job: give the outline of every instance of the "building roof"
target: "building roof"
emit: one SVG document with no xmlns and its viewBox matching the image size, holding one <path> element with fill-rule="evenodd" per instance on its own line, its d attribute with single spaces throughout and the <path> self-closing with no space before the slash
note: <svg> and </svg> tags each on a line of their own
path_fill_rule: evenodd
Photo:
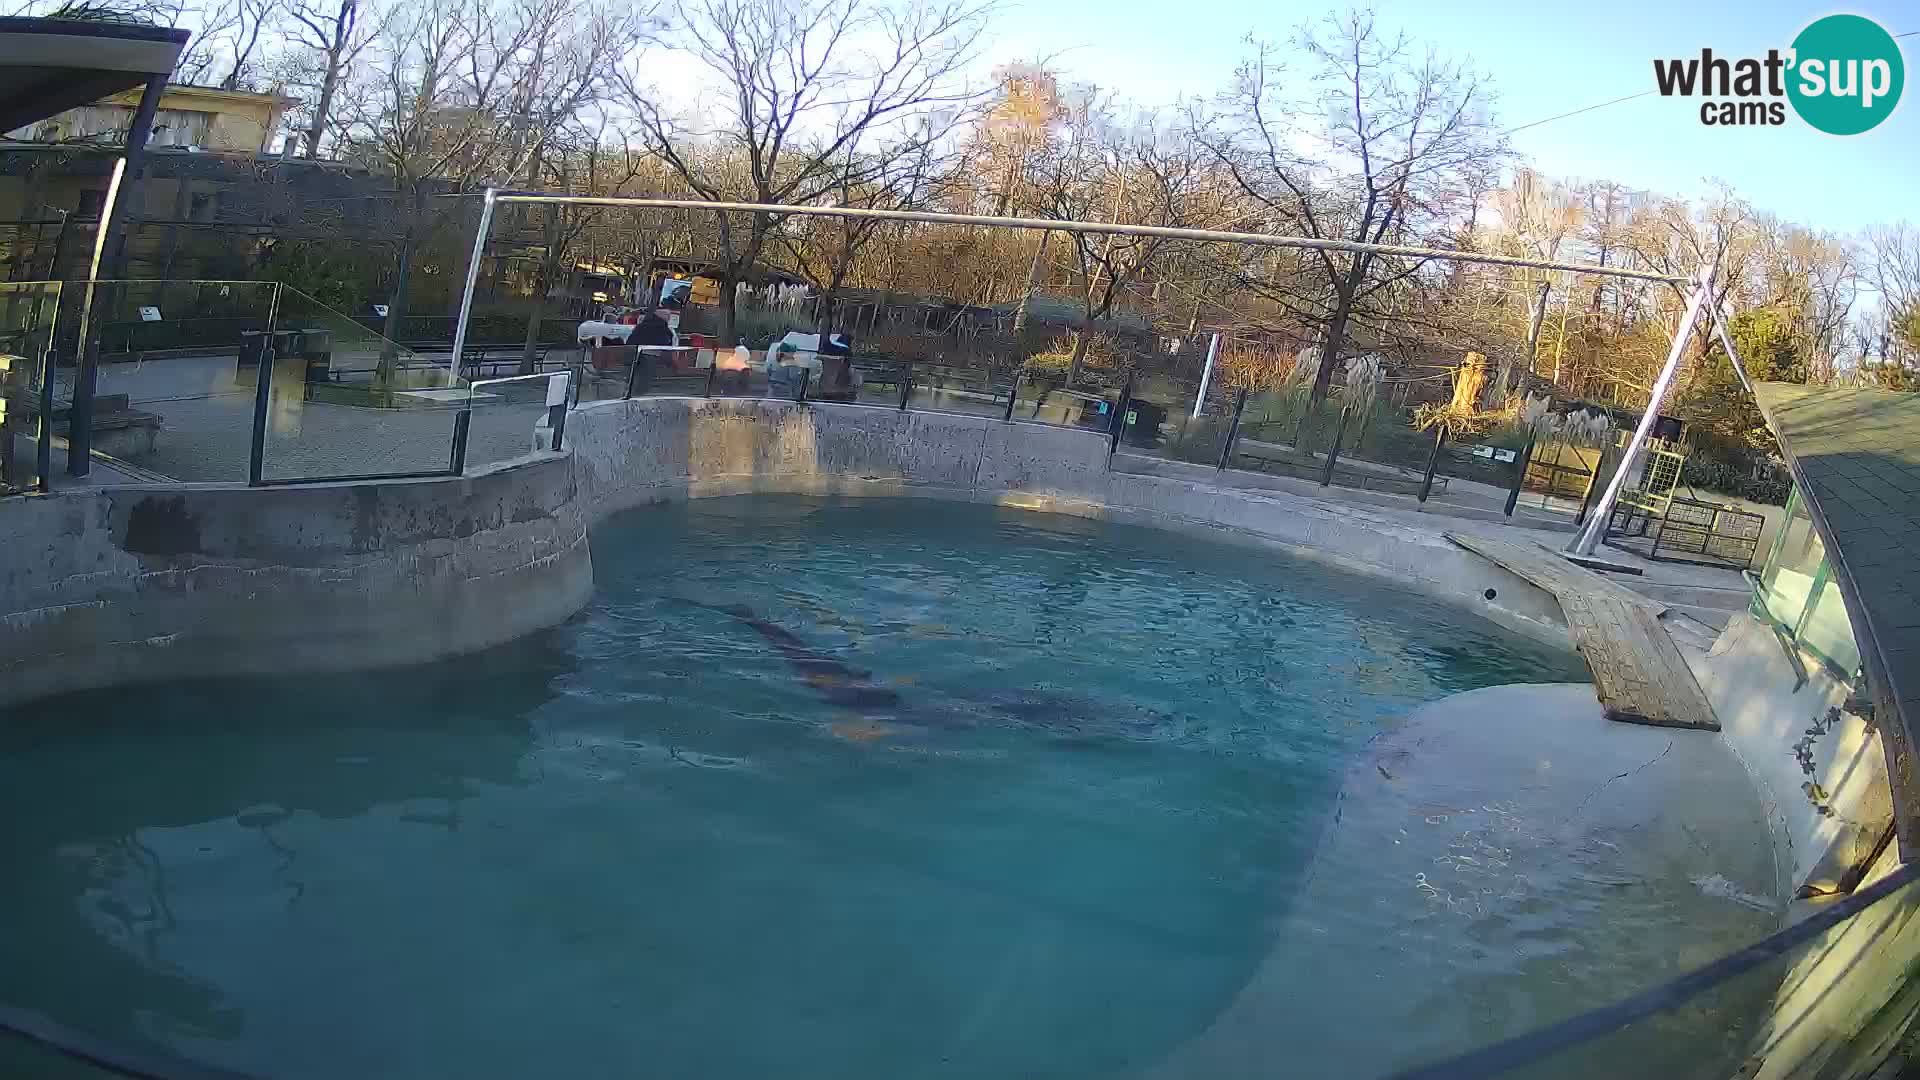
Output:
<svg viewBox="0 0 1920 1080">
<path fill-rule="evenodd" d="M 1824 544 L 1871 682 L 1877 712 L 1892 711 L 1895 717 L 1877 716 L 1884 731 L 1894 729 L 1905 747 L 1913 747 L 1920 724 L 1920 393 L 1762 383 L 1755 386 L 1757 400 L 1781 446 Z M 1903 791 L 1920 792 L 1915 763 L 1902 747 L 1900 763 L 1889 760 L 1897 804 Z M 1897 805 L 1903 843 L 1920 839 L 1920 805 Z"/>
<path fill-rule="evenodd" d="M 16 130 L 59 113 L 147 83 L 151 78 L 171 73 L 189 36 L 185 30 L 107 21 L 0 17 L 0 132 Z"/>
</svg>

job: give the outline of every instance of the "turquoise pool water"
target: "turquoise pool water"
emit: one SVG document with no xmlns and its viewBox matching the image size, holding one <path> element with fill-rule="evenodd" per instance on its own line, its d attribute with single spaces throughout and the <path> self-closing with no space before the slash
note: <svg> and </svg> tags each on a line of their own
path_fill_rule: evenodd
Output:
<svg viewBox="0 0 1920 1080">
<path fill-rule="evenodd" d="M 1415 705 L 1481 685 L 1582 679 L 1579 663 L 1416 595 L 1259 551 L 1121 527 L 965 505 L 751 498 L 633 512 L 595 530 L 596 603 L 569 625 L 489 653 L 431 666 L 339 676 L 178 684 L 71 696 L 6 715 L 0 740 L 0 1001 L 107 1039 L 274 1077 L 1100 1077 L 1144 1070 L 1209 1026 L 1271 950 L 1353 755 Z"/>
</svg>

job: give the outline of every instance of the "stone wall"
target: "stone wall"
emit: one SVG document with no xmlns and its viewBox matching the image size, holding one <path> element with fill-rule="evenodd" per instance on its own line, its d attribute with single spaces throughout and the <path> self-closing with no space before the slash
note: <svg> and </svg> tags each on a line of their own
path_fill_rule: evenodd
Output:
<svg viewBox="0 0 1920 1080">
<path fill-rule="evenodd" d="M 1892 821 L 1891 798 L 1880 737 L 1861 717 L 1842 711 L 1838 725 L 1824 723 L 1828 710 L 1845 702 L 1848 689 L 1811 657 L 1801 653 L 1797 669 L 1779 635 L 1749 612 L 1736 614 L 1706 656 L 1692 656 L 1694 670 L 1722 725 L 1722 739 L 1741 759 L 1761 794 L 1780 855 L 1781 891 L 1831 892 L 1863 874 Z M 1811 773 L 1803 766 L 1794 749 L 1805 738 Z M 1821 732 L 1807 736 L 1819 720 Z"/>
<path fill-rule="evenodd" d="M 557 623 L 587 604 L 593 586 L 586 524 L 567 455 L 546 454 L 456 478 L 265 488 L 205 485 L 77 489 L 5 503 L 9 551 L 0 568 L 0 705 L 69 690 L 159 679 L 362 668 L 414 663 L 478 650 Z"/>
<path fill-rule="evenodd" d="M 1100 433 L 975 416 L 816 403 L 803 406 L 762 399 L 647 398 L 586 404 L 570 416 L 567 431 L 584 504 L 593 518 L 651 502 L 753 492 L 922 497 L 977 501 L 1196 532 L 1219 540 L 1277 545 L 1293 554 L 1393 580 L 1468 608 L 1515 631 L 1559 647 L 1569 646 L 1563 616 L 1550 594 L 1446 541 L 1433 526 L 1417 527 L 1386 513 L 1274 491 L 1232 490 L 1181 478 L 1108 472 L 1108 439 Z"/>
</svg>

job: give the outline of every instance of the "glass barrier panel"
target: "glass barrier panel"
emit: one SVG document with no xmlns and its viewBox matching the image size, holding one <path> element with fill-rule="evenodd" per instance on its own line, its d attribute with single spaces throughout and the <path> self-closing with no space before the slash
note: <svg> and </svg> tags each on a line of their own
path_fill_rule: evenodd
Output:
<svg viewBox="0 0 1920 1080">
<path fill-rule="evenodd" d="M 466 397 L 470 403 L 465 462 L 466 469 L 513 460 L 532 453 L 553 448 L 553 434 L 549 419 L 549 401 L 567 401 L 570 375 L 564 371 L 538 375 L 475 381 Z"/>
<path fill-rule="evenodd" d="M 915 365 L 909 409 L 997 418 L 1004 417 L 1011 386 L 1009 378 L 997 378 L 989 368 L 959 368 L 940 365 Z"/>
<path fill-rule="evenodd" d="M 1063 378 L 1050 374 L 1039 375 L 1029 371 L 1023 377 L 1014 419 L 1096 431 L 1106 431 L 1118 392 L 1103 392 L 1093 387 L 1082 385 L 1070 390 L 1065 388 Z"/>
<path fill-rule="evenodd" d="M 593 352 L 588 374 L 580 390 L 581 401 L 603 399 L 607 396 L 604 378 L 595 379 L 610 368 L 626 380 L 618 396 L 702 397 L 706 395 L 709 377 L 713 373 L 716 353 L 712 347 L 687 345 L 629 347 L 620 356 L 608 358 L 605 368 L 601 349 Z"/>
<path fill-rule="evenodd" d="M 851 365 L 855 388 L 851 403 L 898 408 L 902 390 L 910 376 L 911 366 L 906 362 L 870 357 L 852 357 Z"/>
<path fill-rule="evenodd" d="M 1861 659 L 1839 585 L 1833 578 L 1830 567 L 1825 567 L 1818 576 L 1819 588 L 1805 609 L 1797 636 L 1800 642 L 1840 671 L 1851 674 L 1860 668 Z"/>
<path fill-rule="evenodd" d="M 770 397 L 766 355 L 764 351 L 722 349 L 716 351 L 712 384 L 712 397 Z"/>
<path fill-rule="evenodd" d="M 1768 559 L 1761 572 L 1761 596 L 1769 614 L 1790 631 L 1797 626 L 1812 594 L 1814 580 L 1825 559 L 1824 545 L 1813 528 L 1810 516 L 1796 488 L 1789 496 L 1785 519 Z"/>
<path fill-rule="evenodd" d="M 90 446 L 108 467 L 119 467 L 135 479 L 154 481 L 243 481 L 247 480 L 262 335 L 271 327 L 278 286 L 265 281 L 97 281 L 90 305 L 83 295 L 79 307 L 100 341 Z M 70 364 L 60 372 L 60 399 L 70 402 L 75 368 Z M 83 282 L 68 291 L 87 292 Z"/>
<path fill-rule="evenodd" d="M 313 481 L 377 475 L 436 474 L 450 469 L 455 414 L 465 405 L 468 379 L 455 367 L 450 346 L 439 350 L 415 350 L 389 340 L 366 323 L 351 318 L 290 287 L 282 286 L 272 331 L 251 340 L 254 352 L 271 347 L 274 363 L 263 453 L 264 481 Z M 482 353 L 469 353 L 479 367 Z"/>
<path fill-rule="evenodd" d="M 0 283 L 0 495 L 35 490 L 41 482 L 43 392 L 47 377 L 46 363 L 53 344 L 61 287 L 59 282 L 34 282 L 26 283 Z M 45 447 L 51 460 L 52 446 Z"/>
<path fill-rule="evenodd" d="M 1199 416 L 1193 414 L 1197 386 L 1184 386 L 1160 379 L 1136 387 L 1122 421 L 1122 432 L 1116 455 L 1177 460 L 1215 466 L 1231 420 L 1232 400 L 1205 402 Z"/>
</svg>

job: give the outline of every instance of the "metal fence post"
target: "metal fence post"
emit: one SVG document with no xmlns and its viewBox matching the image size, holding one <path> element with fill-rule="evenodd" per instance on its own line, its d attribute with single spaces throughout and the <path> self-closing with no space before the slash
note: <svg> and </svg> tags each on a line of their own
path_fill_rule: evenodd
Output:
<svg viewBox="0 0 1920 1080">
<path fill-rule="evenodd" d="M 716 354 L 714 361 L 710 364 L 704 390 L 703 396 L 707 398 L 712 398 L 713 396 L 715 381 L 718 369 L 718 358 Z"/>
<path fill-rule="evenodd" d="M 270 331 L 261 351 L 256 372 L 256 389 L 252 421 L 248 480 L 249 486 L 260 486 L 263 480 L 264 462 L 264 442 L 267 430 L 272 373 L 275 354 Z"/>
<path fill-rule="evenodd" d="M 54 404 L 54 347 L 49 340 L 49 345 L 42 353 L 42 361 L 40 374 L 38 440 L 36 454 L 36 464 L 38 475 L 38 490 L 43 494 L 51 492 L 53 412 Z"/>
<path fill-rule="evenodd" d="M 1352 409 L 1351 404 L 1342 407 L 1338 420 L 1334 438 L 1328 450 L 1326 460 L 1321 479 L 1321 487 L 1330 486 L 1333 478 L 1342 440 Z"/>
<path fill-rule="evenodd" d="M 812 372 L 810 368 L 803 367 L 800 381 L 796 390 L 795 402 L 804 405 L 807 401 L 807 392 Z"/>
<path fill-rule="evenodd" d="M 1514 476 L 1503 512 L 1508 518 L 1514 515 L 1523 486 L 1526 473 L 1535 445 L 1536 433 L 1530 429 L 1526 444 L 1517 458 Z"/>
<path fill-rule="evenodd" d="M 1436 425 L 1436 436 L 1427 463 L 1421 487 L 1418 496 L 1418 501 L 1423 504 L 1429 497 L 1437 469 L 1439 457 L 1445 442 L 1447 431 L 1445 424 Z"/>
<path fill-rule="evenodd" d="M 1131 392 L 1134 381 L 1133 373 L 1129 373 L 1121 391 L 1114 414 L 1109 424 L 1110 442 L 1109 453 L 1110 457 L 1115 453 L 1124 431 L 1131 402 Z"/>
<path fill-rule="evenodd" d="M 1583 525 L 1591 509 L 1593 498 L 1596 490 L 1599 486 L 1598 479 L 1605 470 L 1613 449 L 1612 444 L 1603 444 L 1600 448 L 1593 469 L 1590 474 L 1576 519 L 1576 525 Z"/>
<path fill-rule="evenodd" d="M 1216 471 L 1223 471 L 1228 466 L 1239 431 L 1242 412 L 1248 396 L 1248 389 L 1242 388 L 1236 395 L 1232 417 L 1228 433 L 1221 450 Z"/>
<path fill-rule="evenodd" d="M 640 393 L 644 395 L 650 388 L 652 380 L 652 354 L 644 352 L 637 352 L 631 364 L 624 397 L 628 399 L 634 398 L 637 384 Z M 640 380 L 642 365 L 646 365 L 645 380 Z"/>
<path fill-rule="evenodd" d="M 451 475 L 462 475 L 464 471 L 471 413 L 470 401 L 468 406 L 461 409 L 455 416 L 449 471 Z"/>
<path fill-rule="evenodd" d="M 1012 421 L 1020 378 L 1016 371 L 1008 388 L 1008 398 L 1002 419 L 1004 423 Z"/>
<path fill-rule="evenodd" d="M 269 292 L 269 307 L 261 351 L 256 369 L 256 388 L 251 432 L 248 480 L 249 486 L 259 486 L 263 483 L 264 463 L 264 441 L 266 436 L 275 353 L 274 343 L 278 317 L 281 286 L 276 282 Z"/>
<path fill-rule="evenodd" d="M 912 385 L 912 373 L 910 364 L 903 364 L 900 379 L 900 390 L 898 406 L 900 411 L 906 411 L 909 403 Z"/>
</svg>

